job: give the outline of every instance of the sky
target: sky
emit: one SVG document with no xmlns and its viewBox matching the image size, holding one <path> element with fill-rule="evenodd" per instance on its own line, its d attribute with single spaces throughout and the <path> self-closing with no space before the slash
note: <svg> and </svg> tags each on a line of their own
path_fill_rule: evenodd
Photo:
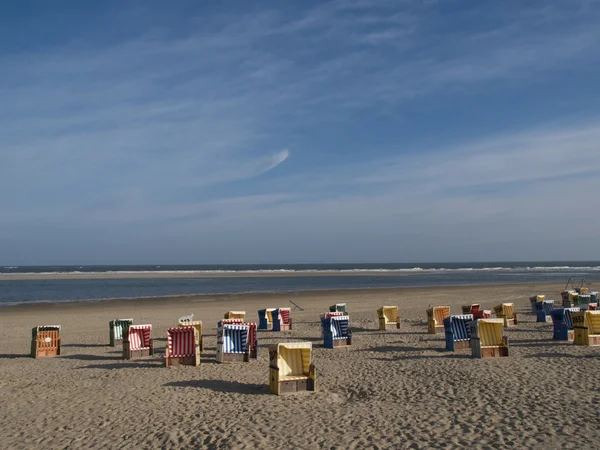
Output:
<svg viewBox="0 0 600 450">
<path fill-rule="evenodd" d="M 0 264 L 188 264 L 562 260 L 600 260 L 600 51 L 600 1 L 588 0 L 491 2 L 444 0 L 255 1 L 202 2 L 192 1 L 25 1 L 0 3 Z"/>
</svg>

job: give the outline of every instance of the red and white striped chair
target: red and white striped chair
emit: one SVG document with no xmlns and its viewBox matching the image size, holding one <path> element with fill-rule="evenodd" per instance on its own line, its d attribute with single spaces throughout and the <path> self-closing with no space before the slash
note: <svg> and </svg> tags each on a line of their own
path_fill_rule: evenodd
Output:
<svg viewBox="0 0 600 450">
<path fill-rule="evenodd" d="M 144 325 L 131 325 L 124 330 L 123 339 L 123 359 L 133 359 L 153 355 L 153 341 L 151 338 L 151 333 L 152 325 L 148 324 Z"/>
<path fill-rule="evenodd" d="M 167 345 L 165 353 L 166 363 L 166 367 L 185 365 L 200 366 L 200 339 L 196 328 L 192 326 L 183 326 L 185 327 L 169 328 L 167 336 Z"/>
</svg>

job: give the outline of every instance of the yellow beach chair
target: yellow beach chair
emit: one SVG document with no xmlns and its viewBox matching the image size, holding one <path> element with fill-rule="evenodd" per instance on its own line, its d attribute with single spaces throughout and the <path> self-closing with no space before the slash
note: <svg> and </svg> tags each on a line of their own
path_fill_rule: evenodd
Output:
<svg viewBox="0 0 600 450">
<path fill-rule="evenodd" d="M 47 325 L 45 326 L 39 326 L 32 329 L 31 351 L 31 355 L 33 358 L 46 357 L 54 357 L 60 355 L 61 345 L 60 333 L 61 325 Z"/>
<path fill-rule="evenodd" d="M 314 366 L 311 361 L 312 353 L 312 343 L 308 342 L 298 342 L 296 343 L 281 343 L 269 346 L 270 372 L 270 391 L 278 395 L 286 393 L 305 391 L 316 391 L 316 371 Z"/>
<path fill-rule="evenodd" d="M 504 328 L 511 327 L 517 325 L 517 314 L 514 310 L 514 303 L 503 303 L 493 308 L 497 318 L 504 320 Z"/>
<path fill-rule="evenodd" d="M 397 306 L 383 306 L 377 310 L 379 322 L 379 330 L 400 329 L 400 321 L 399 314 Z"/>
<path fill-rule="evenodd" d="M 246 312 L 244 311 L 229 311 L 224 314 L 224 319 L 240 319 L 244 322 L 245 322 Z"/>
<path fill-rule="evenodd" d="M 439 331 L 444 332 L 444 319 L 450 316 L 450 306 L 438 306 L 427 309 L 428 333 L 431 334 L 435 334 Z"/>
<path fill-rule="evenodd" d="M 471 340 L 472 356 L 476 358 L 483 358 L 485 359 L 509 356 L 509 347 L 508 338 L 503 335 L 504 319 L 481 319 L 471 322 Z"/>
<path fill-rule="evenodd" d="M 582 311 L 572 313 L 571 316 L 574 332 L 574 342 L 576 345 L 595 346 L 600 346 L 600 311 Z"/>
</svg>

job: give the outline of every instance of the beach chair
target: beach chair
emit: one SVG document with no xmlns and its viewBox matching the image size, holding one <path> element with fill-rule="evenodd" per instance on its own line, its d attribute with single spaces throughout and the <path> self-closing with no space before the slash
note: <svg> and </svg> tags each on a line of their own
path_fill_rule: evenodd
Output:
<svg viewBox="0 0 600 450">
<path fill-rule="evenodd" d="M 554 300 L 545 300 L 541 302 L 536 302 L 536 322 L 552 322 L 551 313 L 554 308 Z"/>
<path fill-rule="evenodd" d="M 544 301 L 545 299 L 545 295 L 534 295 L 529 298 L 531 303 L 531 311 L 535 314 L 537 314 L 537 308 L 536 304 Z"/>
<path fill-rule="evenodd" d="M 347 308 L 346 303 L 337 303 L 329 307 L 331 313 L 332 312 L 341 312 L 345 314 L 347 314 Z"/>
<path fill-rule="evenodd" d="M 352 333 L 349 327 L 349 316 L 346 315 L 342 316 L 334 316 L 324 319 L 322 327 L 324 331 L 323 330 L 324 347 L 332 349 L 337 347 L 350 346 L 352 342 Z"/>
<path fill-rule="evenodd" d="M 485 359 L 509 356 L 509 346 L 508 337 L 503 336 L 504 319 L 500 318 L 494 319 L 481 319 L 471 322 L 471 342 L 472 356 L 476 358 L 483 358 Z"/>
<path fill-rule="evenodd" d="M 166 367 L 170 367 L 182 365 L 200 366 L 200 339 L 196 328 L 191 325 L 184 325 L 179 327 L 169 328 L 167 332 L 167 344 L 165 354 Z"/>
<path fill-rule="evenodd" d="M 204 350 L 203 327 L 203 321 L 184 320 L 180 320 L 183 318 L 180 318 L 178 322 L 179 327 L 191 327 L 195 328 L 198 336 L 199 341 L 200 351 L 203 352 Z"/>
<path fill-rule="evenodd" d="M 278 395 L 295 392 L 306 391 L 317 391 L 315 366 L 311 363 L 312 349 L 312 344 L 308 342 L 296 342 L 294 343 L 280 343 L 269 346 L 270 374 L 270 381 L 269 383 L 270 391 Z"/>
<path fill-rule="evenodd" d="M 558 340 L 573 341 L 574 337 L 573 323 L 572 322 L 571 314 L 575 312 L 579 312 L 581 308 L 561 308 L 557 309 L 553 309 L 550 314 L 553 325 L 553 340 Z"/>
<path fill-rule="evenodd" d="M 216 358 L 219 363 L 235 362 L 248 362 L 252 359 L 257 359 L 257 323 L 228 323 L 222 321 L 218 323 L 217 332 L 217 349 Z"/>
<path fill-rule="evenodd" d="M 467 305 L 463 305 L 461 306 L 461 310 L 463 315 L 471 314 L 475 311 L 479 311 L 482 305 L 478 304 L 469 304 Z"/>
<path fill-rule="evenodd" d="M 436 306 L 426 310 L 427 315 L 428 329 L 428 334 L 435 334 L 439 331 L 444 331 L 444 320 L 450 316 L 450 306 Z"/>
<path fill-rule="evenodd" d="M 594 291 L 595 292 L 590 292 L 590 301 L 593 303 L 597 303 L 598 301 L 598 292 Z"/>
<path fill-rule="evenodd" d="M 123 337 L 123 359 L 130 360 L 153 355 L 153 339 L 151 339 L 151 333 L 152 325 L 148 324 L 143 325 L 131 325 L 124 328 Z"/>
<path fill-rule="evenodd" d="M 258 310 L 258 318 L 259 316 L 258 329 L 261 330 L 272 330 L 273 326 L 273 319 L 272 314 L 275 308 L 265 308 L 267 309 Z"/>
<path fill-rule="evenodd" d="M 460 349 L 470 348 L 471 344 L 470 340 L 471 336 L 471 330 L 470 326 L 474 316 L 470 314 L 465 315 L 452 315 L 444 320 L 444 325 L 446 345 L 447 350 L 453 351 Z"/>
<path fill-rule="evenodd" d="M 52 357 L 59 356 L 61 347 L 60 333 L 61 325 L 47 325 L 45 326 L 40 326 L 32 328 L 31 353 L 31 357 L 35 358 L 44 357 Z"/>
<path fill-rule="evenodd" d="M 228 312 L 224 314 L 224 319 L 240 319 L 245 322 L 246 312 L 244 311 L 228 311 Z"/>
<path fill-rule="evenodd" d="M 397 306 L 383 306 L 377 310 L 379 325 L 379 329 L 384 331 L 390 329 L 400 329 L 400 321 L 399 314 Z"/>
<path fill-rule="evenodd" d="M 561 296 L 563 301 L 563 307 L 567 308 L 574 307 L 577 300 L 578 295 L 577 291 L 573 290 L 566 290 L 561 292 Z"/>
<path fill-rule="evenodd" d="M 496 315 L 496 317 L 504 320 L 504 324 L 505 328 L 514 326 L 518 324 L 517 317 L 517 313 L 514 312 L 514 303 L 503 303 L 493 308 Z"/>
<path fill-rule="evenodd" d="M 273 324 L 272 331 L 287 331 L 292 330 L 291 308 L 279 308 L 272 312 Z"/>
<path fill-rule="evenodd" d="M 123 341 L 123 330 L 133 324 L 133 319 L 116 319 L 109 322 L 109 345 L 113 347 L 121 346 Z"/>
<path fill-rule="evenodd" d="M 581 311 L 572 313 L 571 315 L 574 331 L 574 344 L 578 345 L 593 346 L 600 346 L 600 311 Z"/>
</svg>

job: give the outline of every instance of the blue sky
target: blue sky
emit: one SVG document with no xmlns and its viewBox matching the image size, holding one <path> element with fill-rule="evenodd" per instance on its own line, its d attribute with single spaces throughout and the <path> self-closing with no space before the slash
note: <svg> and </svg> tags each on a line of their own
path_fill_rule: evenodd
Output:
<svg viewBox="0 0 600 450">
<path fill-rule="evenodd" d="M 0 14 L 0 264 L 378 262 L 499 260 L 600 259 L 600 92 L 597 79 L 600 72 L 600 1 L 389 1 L 357 0 L 324 2 L 68 1 L 3 2 Z"/>
</svg>

